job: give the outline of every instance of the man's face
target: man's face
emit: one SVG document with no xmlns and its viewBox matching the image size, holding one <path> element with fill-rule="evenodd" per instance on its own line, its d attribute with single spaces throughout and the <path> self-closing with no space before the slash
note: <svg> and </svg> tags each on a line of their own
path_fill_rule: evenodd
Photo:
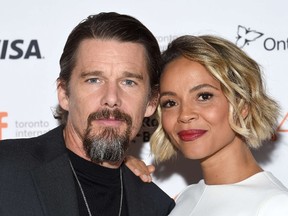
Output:
<svg viewBox="0 0 288 216">
<path fill-rule="evenodd" d="M 65 139 L 67 147 L 76 153 L 81 149 L 86 149 L 86 156 L 95 162 L 112 161 L 117 161 L 123 159 L 124 154 L 129 142 L 134 138 L 139 131 L 142 124 L 143 117 L 151 116 L 156 108 L 154 104 L 149 102 L 149 93 L 150 91 L 145 50 L 142 45 L 135 43 L 110 40 L 86 39 L 80 43 L 76 58 L 76 64 L 73 70 L 68 89 L 69 94 L 61 87 L 58 88 L 58 96 L 61 107 L 69 112 L 67 123 L 65 130 Z"/>
</svg>

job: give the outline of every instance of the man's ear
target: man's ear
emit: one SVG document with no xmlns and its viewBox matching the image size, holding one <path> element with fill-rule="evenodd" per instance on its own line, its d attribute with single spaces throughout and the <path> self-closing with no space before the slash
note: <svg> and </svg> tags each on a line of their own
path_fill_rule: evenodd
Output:
<svg viewBox="0 0 288 216">
<path fill-rule="evenodd" d="M 58 102 L 59 104 L 62 108 L 63 109 L 67 111 L 69 111 L 69 98 L 67 92 L 67 85 L 61 81 L 57 80 L 57 88 Z"/>
<path fill-rule="evenodd" d="M 152 116 L 155 112 L 157 108 L 159 100 L 159 93 L 158 93 L 153 96 L 151 98 L 148 102 L 148 103 L 146 107 L 146 111 L 144 116 L 147 117 L 148 117 Z"/>
</svg>

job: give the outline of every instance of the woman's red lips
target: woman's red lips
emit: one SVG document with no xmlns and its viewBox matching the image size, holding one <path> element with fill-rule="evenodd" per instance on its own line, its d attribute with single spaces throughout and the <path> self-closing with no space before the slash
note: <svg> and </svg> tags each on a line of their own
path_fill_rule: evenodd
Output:
<svg viewBox="0 0 288 216">
<path fill-rule="evenodd" d="M 207 132 L 206 130 L 202 130 L 196 129 L 198 130 L 185 130 L 178 132 L 178 134 L 179 138 L 183 141 L 192 141 L 197 139 Z"/>
</svg>

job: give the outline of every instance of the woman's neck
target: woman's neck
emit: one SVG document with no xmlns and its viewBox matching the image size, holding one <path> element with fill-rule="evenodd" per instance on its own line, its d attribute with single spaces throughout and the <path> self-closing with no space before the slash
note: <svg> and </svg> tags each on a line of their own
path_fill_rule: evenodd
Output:
<svg viewBox="0 0 288 216">
<path fill-rule="evenodd" d="M 230 184 L 239 182 L 246 179 L 251 176 L 257 173 L 262 171 L 261 167 L 257 163 L 250 150 L 244 142 L 240 138 L 236 137 L 236 141 L 226 146 L 211 156 L 201 160 L 201 166 L 205 183 L 209 185 Z"/>
</svg>

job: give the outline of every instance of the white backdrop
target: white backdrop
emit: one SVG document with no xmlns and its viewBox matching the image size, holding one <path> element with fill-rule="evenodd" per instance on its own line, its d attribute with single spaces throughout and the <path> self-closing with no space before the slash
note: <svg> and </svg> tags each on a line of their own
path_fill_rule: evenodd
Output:
<svg viewBox="0 0 288 216">
<path fill-rule="evenodd" d="M 288 101 L 285 93 L 288 92 L 287 78 L 288 58 L 288 30 L 287 26 L 288 18 L 287 8 L 288 4 L 285 0 L 244 0 L 240 1 L 226 0 L 211 1 L 205 0 L 143 0 L 139 1 L 127 0 L 84 0 L 80 1 L 72 0 L 48 0 L 44 1 L 34 0 L 23 1 L 19 0 L 0 0 L 0 132 L 0 139 L 27 137 L 37 136 L 55 127 L 57 123 L 53 118 L 52 112 L 57 103 L 55 80 L 58 76 L 59 70 L 58 62 L 66 39 L 73 27 L 89 15 L 104 11 L 114 11 L 134 16 L 144 23 L 156 36 L 162 49 L 164 49 L 170 40 L 180 35 L 187 34 L 202 34 L 207 33 L 219 35 L 236 43 L 252 57 L 262 65 L 268 89 L 271 95 L 279 101 L 282 109 L 276 141 L 268 143 L 260 150 L 254 153 L 264 169 L 271 171 L 288 187 Z M 196 182 L 202 177 L 197 163 L 183 159 L 180 155 L 178 160 L 156 166 L 157 170 L 154 176 L 154 181 L 172 197 L 188 184 Z M 143 125 L 143 129 L 133 146 L 132 152 L 140 157 L 148 163 L 152 163 L 152 158 L 149 153 L 148 139 L 155 123 L 154 119 L 148 119 Z"/>
</svg>

